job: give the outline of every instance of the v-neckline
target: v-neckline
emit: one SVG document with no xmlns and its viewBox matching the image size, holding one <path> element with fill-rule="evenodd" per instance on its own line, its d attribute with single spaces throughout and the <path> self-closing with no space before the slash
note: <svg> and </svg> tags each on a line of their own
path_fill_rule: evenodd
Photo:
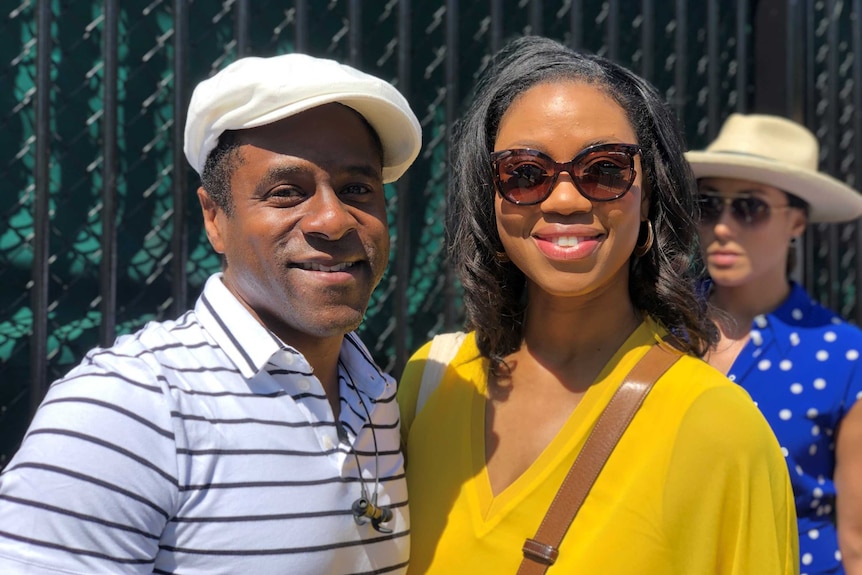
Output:
<svg viewBox="0 0 862 575">
<path fill-rule="evenodd" d="M 487 361 L 478 361 L 474 375 L 481 384 L 476 386 L 477 393 L 472 394 L 468 416 L 462 419 L 466 422 L 465 437 L 469 437 L 469 449 L 466 463 L 476 472 L 471 487 L 467 493 L 476 523 L 475 527 L 478 534 L 486 533 L 494 528 L 511 510 L 519 505 L 528 497 L 563 464 L 571 465 L 573 454 L 579 452 L 587 435 L 587 429 L 596 419 L 620 383 L 621 377 L 609 377 L 617 371 L 620 360 L 634 348 L 647 342 L 645 337 L 652 337 L 652 331 L 643 322 L 623 343 L 575 407 L 560 430 L 523 473 L 495 496 L 493 492 L 486 462 L 485 443 L 485 422 L 487 382 L 484 372 Z"/>
</svg>

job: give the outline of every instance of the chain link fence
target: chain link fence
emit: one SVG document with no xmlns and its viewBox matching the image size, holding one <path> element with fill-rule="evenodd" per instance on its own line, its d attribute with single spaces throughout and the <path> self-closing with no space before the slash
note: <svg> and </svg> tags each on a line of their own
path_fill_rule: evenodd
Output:
<svg viewBox="0 0 862 575">
<path fill-rule="evenodd" d="M 542 34 L 619 61 L 656 84 L 686 125 L 690 147 L 704 147 L 730 111 L 752 111 L 758 97 L 756 41 L 787 43 L 782 87 L 790 90 L 782 112 L 808 124 L 821 138 L 823 167 L 852 184 L 862 182 L 862 119 L 861 1 L 780 2 L 656 0 L 625 2 L 617 0 L 376 1 L 176 0 L 5 0 L 0 29 L 0 221 L 0 468 L 10 458 L 45 387 L 81 359 L 87 350 L 152 321 L 175 316 L 192 304 L 207 277 L 220 267 L 206 240 L 194 193 L 199 181 L 186 164 L 180 148 L 186 106 L 192 86 L 242 55 L 269 55 L 297 51 L 337 59 L 392 81 L 407 96 L 423 125 L 424 141 L 420 157 L 402 181 L 387 187 L 393 243 L 390 269 L 374 295 L 361 333 L 381 366 L 397 375 L 408 355 L 433 334 L 460 325 L 458 286 L 445 262 L 444 222 L 448 135 L 477 77 L 493 52 L 512 36 L 530 33 Z M 857 224 L 813 227 L 805 241 L 805 283 L 826 303 L 858 322 L 859 234 Z M 759 14 L 777 10 L 783 17 L 778 26 L 757 26 Z"/>
</svg>

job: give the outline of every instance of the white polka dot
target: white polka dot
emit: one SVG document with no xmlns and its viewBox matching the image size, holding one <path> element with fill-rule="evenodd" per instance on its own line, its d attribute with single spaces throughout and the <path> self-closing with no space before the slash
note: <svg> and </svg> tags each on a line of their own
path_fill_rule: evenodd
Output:
<svg viewBox="0 0 862 575">
<path fill-rule="evenodd" d="M 833 325 L 839 325 L 843 323 L 843 320 L 839 317 L 832 317 L 830 321 Z"/>
<path fill-rule="evenodd" d="M 841 561 L 842 559 L 842 555 L 840 550 L 836 550 L 834 556 L 837 561 Z"/>
<path fill-rule="evenodd" d="M 768 326 L 768 322 L 766 317 L 763 315 L 757 315 L 754 319 L 755 324 L 760 328 L 764 328 Z"/>
<path fill-rule="evenodd" d="M 824 350 L 820 350 L 816 352 L 816 359 L 820 361 L 824 361 L 828 360 L 829 356 L 828 352 Z"/>
<path fill-rule="evenodd" d="M 799 320 L 803 318 L 803 313 L 800 309 L 796 308 L 797 309 L 792 310 L 791 314 L 794 319 Z"/>
<path fill-rule="evenodd" d="M 784 371 L 788 371 L 792 369 L 792 362 L 789 360 L 785 359 L 780 362 L 779 366 L 780 370 Z"/>
<path fill-rule="evenodd" d="M 757 346 L 761 346 L 763 342 L 763 338 L 761 333 L 755 329 L 750 332 L 750 337 L 753 344 Z"/>
<path fill-rule="evenodd" d="M 785 447 L 781 447 L 782 454 L 786 457 L 789 455 L 789 452 L 787 448 Z"/>
<path fill-rule="evenodd" d="M 818 378 L 814 380 L 813 385 L 815 389 L 821 390 L 825 388 L 826 387 L 826 383 L 825 379 L 822 378 Z"/>
<path fill-rule="evenodd" d="M 815 540 L 819 538 L 819 530 L 815 529 L 812 529 L 808 531 L 808 537 L 813 540 Z"/>
<path fill-rule="evenodd" d="M 811 444 L 809 448 L 809 454 L 813 456 L 814 455 L 817 453 L 817 445 L 815 444 Z"/>
<path fill-rule="evenodd" d="M 809 408 L 806 413 L 806 417 L 810 419 L 812 419 L 816 418 L 819 414 L 818 410 L 815 408 Z"/>
<path fill-rule="evenodd" d="M 797 332 L 792 332 L 789 337 L 791 345 L 796 346 L 800 343 L 800 338 Z"/>
<path fill-rule="evenodd" d="M 860 391 L 860 392 L 856 394 L 856 399 L 862 399 L 862 391 Z"/>
<path fill-rule="evenodd" d="M 764 359 L 758 363 L 758 367 L 761 371 L 765 371 L 769 370 L 771 366 L 771 362 L 767 359 Z"/>
<path fill-rule="evenodd" d="M 837 337 L 836 333 L 832 331 L 829 331 L 825 332 L 823 337 L 825 341 L 829 342 L 833 342 L 836 341 Z"/>
<path fill-rule="evenodd" d="M 814 501 L 813 499 L 809 507 L 813 509 L 819 507 L 820 503 L 820 501 L 816 499 Z"/>
<path fill-rule="evenodd" d="M 779 413 L 779 418 L 785 421 L 790 419 L 792 415 L 791 411 L 788 409 L 782 409 Z"/>
<path fill-rule="evenodd" d="M 846 352 L 846 356 L 845 357 L 850 361 L 854 361 L 858 359 L 859 358 L 859 354 L 858 350 L 854 349 L 851 349 Z"/>
<path fill-rule="evenodd" d="M 820 487 L 815 487 L 812 491 L 812 493 L 813 497 L 818 499 L 823 497 L 823 491 Z M 816 503 L 819 505 L 819 502 Z"/>
<path fill-rule="evenodd" d="M 736 375 L 734 374 L 730 374 L 729 373 L 728 378 L 731 381 L 735 381 L 736 379 Z"/>
<path fill-rule="evenodd" d="M 821 475 L 818 475 L 817 480 L 817 482 L 821 485 L 825 484 L 825 477 Z"/>
<path fill-rule="evenodd" d="M 756 348 L 752 355 L 755 358 L 757 358 L 762 355 L 763 349 L 761 348 Z"/>
<path fill-rule="evenodd" d="M 820 433 L 820 429 L 818 425 L 814 425 L 812 428 L 811 432 L 813 436 L 818 436 Z"/>
<path fill-rule="evenodd" d="M 813 559 L 812 555 L 809 553 L 805 553 L 804 555 L 803 553 L 801 560 L 803 565 L 809 565 L 812 563 Z"/>
<path fill-rule="evenodd" d="M 799 383 L 793 383 L 790 387 L 790 389 L 791 393 L 796 394 L 796 395 L 801 394 L 803 390 L 803 386 Z"/>
<path fill-rule="evenodd" d="M 800 465 L 796 465 L 795 470 L 798 476 L 799 474 L 800 476 L 804 474 L 804 472 L 801 466 Z M 812 505 L 812 507 L 815 507 L 817 505 Z"/>
</svg>

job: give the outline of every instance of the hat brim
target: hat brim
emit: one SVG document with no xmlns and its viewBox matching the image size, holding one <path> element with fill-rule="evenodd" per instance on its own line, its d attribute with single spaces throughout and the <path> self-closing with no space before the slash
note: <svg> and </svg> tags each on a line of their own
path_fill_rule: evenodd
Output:
<svg viewBox="0 0 862 575">
<path fill-rule="evenodd" d="M 691 151 L 684 154 L 697 178 L 729 178 L 750 181 L 772 186 L 799 197 L 809 204 L 809 221 L 817 223 L 849 221 L 862 216 L 862 196 L 852 188 L 829 175 L 776 162 L 769 159 L 741 154 L 714 152 Z"/>
</svg>

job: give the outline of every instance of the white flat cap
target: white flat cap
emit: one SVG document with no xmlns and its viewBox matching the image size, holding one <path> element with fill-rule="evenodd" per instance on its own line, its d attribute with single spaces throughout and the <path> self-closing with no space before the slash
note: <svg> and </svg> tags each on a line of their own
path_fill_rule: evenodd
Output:
<svg viewBox="0 0 862 575">
<path fill-rule="evenodd" d="M 421 147 L 421 128 L 417 118 L 400 92 L 388 82 L 332 60 L 317 58 L 302 54 L 287 54 L 268 58 L 248 57 L 239 59 L 196 87 L 190 101 L 185 129 L 184 152 L 191 166 L 201 175 L 208 155 L 215 148 L 222 133 L 228 130 L 238 130 L 262 126 L 328 103 L 340 103 L 353 109 L 363 116 L 377 133 L 383 148 L 383 181 L 387 183 L 397 180 L 415 160 Z"/>
</svg>

